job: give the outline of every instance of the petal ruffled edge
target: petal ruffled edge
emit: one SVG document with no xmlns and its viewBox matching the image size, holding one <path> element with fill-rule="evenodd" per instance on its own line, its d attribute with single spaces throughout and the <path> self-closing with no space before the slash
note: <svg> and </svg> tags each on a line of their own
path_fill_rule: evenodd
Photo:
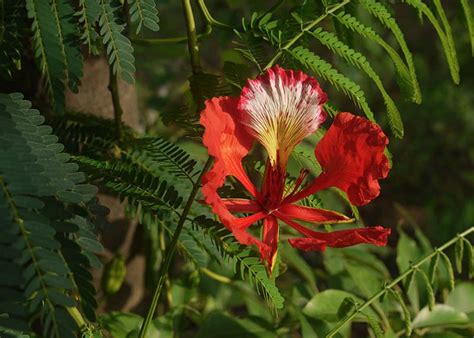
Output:
<svg viewBox="0 0 474 338">
<path fill-rule="evenodd" d="M 318 161 L 323 169 L 323 173 L 305 189 L 287 199 L 286 203 L 294 202 L 331 186 L 337 187 L 346 193 L 352 204 L 360 206 L 368 203 L 380 194 L 380 186 L 378 180 L 386 177 L 390 169 L 388 160 L 384 153 L 386 146 L 389 142 L 387 137 L 378 125 L 362 117 L 347 113 L 339 113 L 331 126 L 316 147 L 315 154 Z"/>
<path fill-rule="evenodd" d="M 205 102 L 205 109 L 201 112 L 200 123 L 204 126 L 203 144 L 207 147 L 209 155 L 214 157 L 215 161 L 210 171 L 214 173 L 213 178 L 216 182 L 217 188 L 221 187 L 224 183 L 225 177 L 231 175 L 237 178 L 252 196 L 256 197 L 258 193 L 256 188 L 250 180 L 244 170 L 242 164 L 242 160 L 249 152 L 253 144 L 254 140 L 241 123 L 241 112 L 237 109 L 238 99 L 233 97 L 219 97 L 210 99 Z"/>
<path fill-rule="evenodd" d="M 249 79 L 243 88 L 240 97 L 239 108 L 243 113 L 243 122 L 247 127 L 249 131 L 266 149 L 273 167 L 278 165 L 285 169 L 288 159 L 294 147 L 306 137 L 314 133 L 325 120 L 327 115 L 323 109 L 323 105 L 327 102 L 327 96 L 322 90 L 317 80 L 300 71 L 286 70 L 276 65 L 254 79 Z"/>
</svg>

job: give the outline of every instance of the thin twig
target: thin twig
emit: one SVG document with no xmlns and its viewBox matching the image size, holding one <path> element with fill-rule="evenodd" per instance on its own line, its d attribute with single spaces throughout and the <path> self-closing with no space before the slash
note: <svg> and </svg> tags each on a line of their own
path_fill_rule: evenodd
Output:
<svg viewBox="0 0 474 338">
<path fill-rule="evenodd" d="M 212 26 L 222 29 L 227 30 L 233 31 L 234 29 L 232 26 L 228 25 L 217 20 L 213 18 L 208 9 L 204 1 L 205 0 L 197 0 L 198 4 L 206 22 Z"/>
<path fill-rule="evenodd" d="M 296 35 L 281 48 L 270 61 L 266 66 L 265 69 L 271 68 L 275 63 L 282 55 L 284 51 L 288 49 L 300 39 L 305 33 L 313 28 L 328 16 L 341 8 L 352 1 L 350 0 L 345 0 L 340 3 L 335 5 L 329 9 L 322 15 L 305 26 L 301 31 L 301 32 Z"/>
<path fill-rule="evenodd" d="M 148 309 L 147 313 L 139 334 L 137 338 L 144 338 L 149 325 L 154 316 L 161 291 L 167 277 L 170 264 L 175 252 L 178 240 L 189 212 L 200 187 L 201 178 L 208 169 L 212 162 L 212 158 L 209 158 L 203 168 L 189 196 L 179 220 L 171 242 L 168 247 L 160 271 L 159 279 L 154 292 L 151 304 Z M 186 2 L 190 0 L 182 0 Z"/>
<path fill-rule="evenodd" d="M 164 38 L 147 39 L 143 38 L 131 38 L 131 41 L 134 43 L 147 46 L 148 45 L 170 45 L 188 43 L 188 36 L 178 36 L 180 37 Z M 209 36 L 212 31 L 212 25 L 206 25 L 205 30 L 202 32 L 196 35 L 198 41 L 199 41 L 208 36 Z"/>
<path fill-rule="evenodd" d="M 109 65 L 109 84 L 108 88 L 112 96 L 112 100 L 114 113 L 114 117 L 116 136 L 117 140 L 120 144 L 123 138 L 122 118 L 123 112 L 120 101 L 118 86 L 117 74 L 113 72 L 113 67 Z"/>
<path fill-rule="evenodd" d="M 457 242 L 459 238 L 463 238 L 470 234 L 470 233 L 474 232 L 474 227 L 471 227 L 462 233 L 453 238 L 413 265 L 411 267 L 374 295 L 352 313 L 337 323 L 335 327 L 326 335 L 326 338 L 333 337 L 345 324 L 349 322 L 359 313 L 369 306 L 384 294 L 390 289 L 394 287 L 412 273 L 414 273 L 421 265 L 430 260 L 435 256 Z"/>
</svg>

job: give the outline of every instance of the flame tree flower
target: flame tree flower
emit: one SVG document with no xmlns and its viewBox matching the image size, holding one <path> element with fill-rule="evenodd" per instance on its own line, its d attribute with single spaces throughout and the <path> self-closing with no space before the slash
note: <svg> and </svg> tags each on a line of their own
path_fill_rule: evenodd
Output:
<svg viewBox="0 0 474 338">
<path fill-rule="evenodd" d="M 289 239 L 291 246 L 305 251 L 314 250 L 323 250 L 327 247 L 343 247 L 366 243 L 382 246 L 386 244 L 390 230 L 379 226 L 327 232 L 318 232 L 301 225 L 298 220 L 317 225 L 331 223 L 347 223 L 354 220 L 344 215 L 330 210 L 307 207 L 295 203 L 328 187 L 336 187 L 345 192 L 353 205 L 365 205 L 379 195 L 380 188 L 378 180 L 387 177 L 389 164 L 384 152 L 388 139 L 379 126 L 361 117 L 348 113 L 339 113 L 315 149 L 315 156 L 323 171 L 313 182 L 304 185 L 307 170 L 302 170 L 291 191 L 285 191 L 286 168 L 290 154 L 298 143 L 316 131 L 326 118 L 323 106 L 327 97 L 316 80 L 300 71 L 285 70 L 277 65 L 254 80 L 248 80 L 239 97 L 220 97 L 207 100 L 200 121 L 205 128 L 203 143 L 215 161 L 212 168 L 203 178 L 202 190 L 205 203 L 211 206 L 213 211 L 241 244 L 257 246 L 270 274 L 274 266 L 278 247 L 279 221 L 285 223 L 305 237 Z M 249 152 L 256 140 L 267 150 L 268 158 L 260 190 L 256 187 L 244 170 L 242 160 Z M 234 176 L 248 192 L 249 198 L 222 198 L 217 191 L 224 185 L 227 176 Z M 247 231 L 250 225 L 262 221 L 261 238 L 256 238 Z M 238 213 L 251 214 L 238 218 Z"/>
</svg>

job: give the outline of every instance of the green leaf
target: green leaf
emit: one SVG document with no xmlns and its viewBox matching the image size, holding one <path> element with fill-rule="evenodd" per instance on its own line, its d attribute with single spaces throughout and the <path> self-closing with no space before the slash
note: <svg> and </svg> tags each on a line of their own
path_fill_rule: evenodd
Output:
<svg viewBox="0 0 474 338">
<path fill-rule="evenodd" d="M 435 29 L 441 42 L 445 57 L 449 67 L 452 79 L 453 79 L 454 83 L 459 84 L 460 79 L 459 76 L 459 66 L 450 31 L 449 23 L 446 19 L 442 18 L 443 24 L 448 31 L 446 32 L 443 30 L 439 22 L 436 17 L 428 6 L 420 0 L 402 0 L 406 3 L 420 11 L 420 13 L 426 16 Z M 438 7 L 438 15 L 440 9 Z M 434 2 L 436 7 L 436 0 L 435 2 Z"/>
<path fill-rule="evenodd" d="M 122 79 L 131 84 L 135 83 L 134 76 L 135 68 L 134 64 L 135 60 L 133 54 L 133 48 L 129 39 L 123 34 L 124 26 L 117 23 L 116 12 L 122 7 L 113 7 L 107 0 L 98 0 L 101 7 L 101 13 L 99 18 L 100 34 L 102 37 L 103 43 L 106 47 L 109 63 L 112 67 L 113 72 L 120 75 Z"/>
<path fill-rule="evenodd" d="M 458 273 L 462 273 L 462 265 L 464 250 L 464 245 L 463 240 L 464 239 L 460 238 L 456 241 L 455 248 L 455 262 Z"/>
<path fill-rule="evenodd" d="M 89 53 L 93 53 L 97 54 L 95 43 L 98 37 L 95 27 L 100 14 L 101 9 L 99 5 L 98 0 L 79 0 L 79 5 L 80 9 L 76 12 L 75 16 L 77 16 L 78 20 L 82 27 L 82 32 L 81 39 L 86 46 L 87 44 Z"/>
<path fill-rule="evenodd" d="M 410 337 L 412 328 L 411 327 L 411 317 L 410 312 L 404 300 L 403 301 L 403 296 L 397 291 L 392 289 L 388 289 L 389 293 L 394 297 L 399 304 L 402 310 L 404 323 L 405 327 L 405 334 Z"/>
<path fill-rule="evenodd" d="M 306 48 L 299 46 L 288 51 L 289 54 L 302 65 L 311 71 L 314 72 L 332 84 L 339 91 L 340 91 L 346 95 L 358 106 L 362 109 L 369 120 L 375 122 L 373 114 L 366 101 L 365 94 L 358 85 L 335 69 L 327 62 Z"/>
<path fill-rule="evenodd" d="M 52 24 L 56 21 L 52 7 L 48 1 L 36 0 L 27 0 L 26 5 L 28 16 L 32 21 L 32 26 L 35 58 L 40 66 L 40 70 L 44 77 L 45 84 L 48 91 L 53 109 L 58 112 L 63 112 L 65 99 L 64 92 L 64 85 L 63 81 L 66 76 L 66 62 L 62 52 L 60 36 L 56 25 Z"/>
<path fill-rule="evenodd" d="M 460 282 L 455 287 L 448 295 L 445 302 L 446 304 L 451 306 L 455 309 L 459 311 L 463 312 L 467 314 L 474 313 L 474 302 L 472 301 L 474 298 L 474 283 L 470 282 Z"/>
<path fill-rule="evenodd" d="M 268 277 L 267 272 L 260 259 L 254 256 L 250 256 L 250 250 L 246 249 L 243 250 L 236 242 L 230 241 L 225 243 L 224 247 L 232 262 L 234 272 L 239 271 L 241 279 L 247 279 L 250 283 L 255 284 L 258 293 L 263 295 L 263 296 L 270 306 L 271 305 L 274 310 L 283 308 L 285 299 L 281 295 L 279 290 L 276 285 L 274 279 Z"/>
<path fill-rule="evenodd" d="M 463 238 L 464 245 L 464 249 L 466 252 L 467 261 L 468 271 L 469 278 L 472 278 L 474 275 L 474 251 L 472 247 L 472 245 L 467 239 Z"/>
<path fill-rule="evenodd" d="M 471 54 L 474 58 L 474 25 L 473 12 L 468 0 L 460 0 L 466 20 L 466 21 L 468 28 L 471 44 Z"/>
<path fill-rule="evenodd" d="M 230 84 L 240 89 L 245 85 L 247 81 L 251 76 L 251 72 L 248 66 L 244 64 L 236 63 L 228 61 L 225 61 L 224 64 L 223 72 L 226 79 Z"/>
<path fill-rule="evenodd" d="M 321 28 L 317 28 L 317 29 L 308 33 L 314 37 L 333 52 L 339 55 L 347 62 L 355 66 L 364 72 L 374 83 L 383 97 L 389 119 L 390 126 L 395 136 L 402 139 L 404 131 L 403 124 L 398 109 L 393 100 L 387 92 L 379 76 L 375 71 L 365 56 L 351 48 L 338 39 L 336 35 L 330 32 L 325 31 Z"/>
<path fill-rule="evenodd" d="M 353 314 L 357 309 L 357 305 L 355 303 L 354 299 L 350 297 L 346 297 L 343 301 L 339 307 L 337 311 L 337 316 L 339 320 L 340 320 L 348 316 Z"/>
<path fill-rule="evenodd" d="M 414 319 L 412 325 L 413 329 L 429 328 L 438 327 L 450 327 L 467 324 L 469 323 L 469 318 L 465 313 L 458 311 L 452 307 L 448 305 L 442 304 L 436 304 L 431 311 L 426 307 L 421 310 Z"/>
<path fill-rule="evenodd" d="M 348 292 L 340 290 L 330 289 L 316 294 L 306 305 L 303 309 L 303 313 L 307 316 L 316 319 L 332 322 L 336 322 L 339 320 L 338 311 L 343 302 L 347 302 L 346 298 L 351 298 L 355 303 L 360 304 L 364 303 L 362 299 Z M 362 313 L 367 313 L 372 316 L 377 317 L 374 311 L 370 308 L 366 308 Z M 356 321 L 366 321 L 366 316 L 359 314 L 355 318 Z"/>
<path fill-rule="evenodd" d="M 409 49 L 403 34 L 395 18 L 391 14 L 388 8 L 379 2 L 372 0 L 360 0 L 360 1 L 370 14 L 374 16 L 386 27 L 393 33 L 404 55 L 408 70 L 407 72 L 405 65 L 396 51 L 382 38 L 370 28 L 365 26 L 359 22 L 348 17 L 344 18 L 343 21 L 350 24 L 353 29 L 363 36 L 375 42 L 385 49 L 391 58 L 395 66 L 402 85 L 408 81 L 410 85 L 411 97 L 412 101 L 419 104 L 422 100 L 422 98 L 411 51 Z M 342 19 L 342 15 L 338 13 L 337 17 Z"/>
<path fill-rule="evenodd" d="M 440 251 L 440 255 L 445 267 L 447 270 L 448 274 L 449 290 L 453 290 L 454 288 L 455 283 L 454 272 L 452 265 L 449 258 L 448 257 L 444 252 Z"/>
<path fill-rule="evenodd" d="M 159 24 L 158 12 L 154 0 L 128 0 L 129 8 L 130 19 L 132 23 L 138 22 L 137 23 L 136 35 L 137 33 L 138 35 L 143 25 L 144 26 L 153 31 L 159 31 Z"/>
<path fill-rule="evenodd" d="M 131 313 L 115 312 L 113 311 L 106 314 L 101 317 L 101 323 L 106 330 L 115 338 L 127 338 L 135 336 L 136 331 L 140 329 L 143 319 L 141 316 Z M 167 326 L 162 324 L 162 322 L 155 320 L 148 328 L 146 338 L 154 338 L 158 337 L 163 338 L 171 338 L 173 337 L 171 325 Z"/>
<path fill-rule="evenodd" d="M 241 319 L 230 317 L 224 313 L 215 311 L 209 314 L 201 325 L 196 338 L 217 338 L 226 336 L 231 337 L 266 338 L 271 338 L 275 337 L 275 332 L 271 329 L 271 325 L 258 318 L 249 317 Z"/>
<path fill-rule="evenodd" d="M 79 293 L 82 299 L 84 289 L 92 290 L 88 297 L 93 301 L 86 304 L 81 298 L 81 310 L 92 312 L 97 305 L 94 298 L 95 292 L 91 283 L 91 279 L 73 280 L 78 268 L 89 268 L 87 257 L 76 243 L 69 239 L 77 237 L 80 227 L 59 227 L 62 233 L 56 233 L 57 224 L 70 222 L 74 212 L 89 215 L 83 204 L 95 196 L 95 190 L 89 190 L 87 198 L 80 194 L 73 202 L 65 204 L 57 197 L 63 193 L 68 193 L 75 189 L 84 193 L 85 185 L 78 185 L 68 178 L 70 173 L 77 173 L 78 164 L 68 163 L 69 155 L 60 152 L 65 148 L 57 142 L 58 138 L 51 135 L 52 128 L 42 124 L 44 119 L 37 110 L 30 109 L 31 103 L 24 100 L 22 95 L 17 93 L 8 95 L 0 94 L 0 142 L 3 146 L 0 158 L 0 227 L 1 248 L 9 254 L 1 256 L 0 262 L 2 273 L 10 280 L 0 277 L 0 288 L 13 288 L 11 295 L 21 290 L 23 297 L 8 305 L 2 300 L 5 311 L 13 323 L 18 320 L 23 321 L 26 317 L 34 319 L 35 331 L 42 330 L 42 336 L 54 338 L 76 336 L 78 329 L 77 324 L 64 308 L 77 306 L 70 295 Z M 71 242 L 78 248 L 74 255 L 68 255 L 69 248 L 66 244 Z M 81 312 L 75 312 L 79 320 L 83 320 Z M 89 239 L 95 238 L 95 234 L 88 232 Z M 55 26 L 53 19 L 50 24 Z"/>
<path fill-rule="evenodd" d="M 348 272 L 354 283 L 360 291 L 360 294 L 367 298 L 371 297 L 374 294 L 379 291 L 383 283 L 379 275 L 376 274 L 373 269 L 368 268 L 365 266 L 352 261 L 345 260 L 344 264 Z"/>
<path fill-rule="evenodd" d="M 56 26 L 59 37 L 61 52 L 65 64 L 66 74 L 66 79 L 68 80 L 69 88 L 74 92 L 78 92 L 80 81 L 82 74 L 83 61 L 79 41 L 80 36 L 74 21 L 73 22 L 74 10 L 73 6 L 69 0 L 53 0 L 51 3 L 51 7 L 53 11 Z"/>
<path fill-rule="evenodd" d="M 134 151 L 125 154 L 128 158 L 142 168 L 157 176 L 161 176 L 163 169 L 179 178 L 187 178 L 194 185 L 194 177 L 198 172 L 196 168 L 197 161 L 187 152 L 177 145 L 163 138 L 141 138 L 134 141 L 131 146 Z"/>
<path fill-rule="evenodd" d="M 376 319 L 376 318 L 371 316 L 367 314 L 365 314 L 368 323 L 370 328 L 371 328 L 373 333 L 376 338 L 384 338 L 385 336 L 383 331 L 380 325 Z"/>
<path fill-rule="evenodd" d="M 428 276 L 429 276 L 430 283 L 433 284 L 435 280 L 436 273 L 439 261 L 439 256 L 440 256 L 437 252 L 436 255 L 431 259 L 430 263 L 429 272 Z"/>
<path fill-rule="evenodd" d="M 424 283 L 427 292 L 428 302 L 428 306 L 431 311 L 435 303 L 435 297 L 434 292 L 429 279 L 425 272 L 423 270 L 417 269 L 416 272 L 422 277 L 421 279 Z"/>
</svg>

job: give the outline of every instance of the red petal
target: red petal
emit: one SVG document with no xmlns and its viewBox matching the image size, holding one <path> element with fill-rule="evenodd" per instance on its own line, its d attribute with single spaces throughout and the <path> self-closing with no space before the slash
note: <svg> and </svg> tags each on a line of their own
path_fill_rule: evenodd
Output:
<svg viewBox="0 0 474 338">
<path fill-rule="evenodd" d="M 206 108 L 202 111 L 200 123 L 205 127 L 203 142 L 208 149 L 209 155 L 214 157 L 215 161 L 212 167 L 204 176 L 202 180 L 202 191 L 205 202 L 211 206 L 214 213 L 218 216 L 220 220 L 233 234 L 240 243 L 246 245 L 256 244 L 260 251 L 266 254 L 270 250 L 268 246 L 245 231 L 252 224 L 264 218 L 268 214 L 259 208 L 256 214 L 247 217 L 239 218 L 231 214 L 224 201 L 216 191 L 223 186 L 226 176 L 231 175 L 237 178 L 249 191 L 253 196 L 257 196 L 257 190 L 246 174 L 241 164 L 242 158 L 248 154 L 254 139 L 247 133 L 245 128 L 240 123 L 240 114 L 236 107 L 237 99 L 229 97 L 222 97 L 206 100 Z"/>
<path fill-rule="evenodd" d="M 349 199 L 353 205 L 363 205 L 368 203 L 379 195 L 380 191 L 378 180 L 387 177 L 389 170 L 389 164 L 384 152 L 388 139 L 379 126 L 364 118 L 347 113 L 340 113 L 336 117 L 332 125 L 318 144 L 315 151 L 316 157 L 323 169 L 323 173 L 309 186 L 288 199 L 287 203 L 293 202 L 315 193 L 320 190 L 333 186 L 337 187 L 347 193 Z"/>
<path fill-rule="evenodd" d="M 391 229 L 384 228 L 380 226 L 376 226 L 374 227 L 360 228 L 354 229 L 335 231 L 327 233 L 317 233 L 317 236 L 309 238 L 297 238 L 288 240 L 293 247 L 306 251 L 315 251 L 313 250 L 321 251 L 325 250 L 326 246 L 342 248 L 341 247 L 353 246 L 359 244 L 371 244 L 379 246 L 386 246 L 388 237 L 390 235 Z"/>
<path fill-rule="evenodd" d="M 238 99 L 230 97 L 220 97 L 207 100 L 205 109 L 202 111 L 200 121 L 205 129 L 203 137 L 203 144 L 207 147 L 209 155 L 215 157 L 215 162 L 209 173 L 212 178 L 213 183 L 219 187 L 223 185 L 226 176 L 231 175 L 237 178 L 250 193 L 254 198 L 257 194 L 257 190 L 246 174 L 242 166 L 242 160 L 248 153 L 253 144 L 253 137 L 247 132 L 245 127 L 241 123 L 242 119 L 240 111 L 237 108 Z"/>
<path fill-rule="evenodd" d="M 281 206 L 278 210 L 285 215 L 290 218 L 318 224 L 333 223 L 346 223 L 354 220 L 342 214 L 332 211 L 328 210 L 296 205 L 292 204 Z"/>
<path fill-rule="evenodd" d="M 274 266 L 276 262 L 276 256 L 278 248 L 278 241 L 279 235 L 278 220 L 274 217 L 270 216 L 265 218 L 263 224 L 263 243 L 267 245 L 270 249 L 269 251 L 261 253 L 262 254 L 262 258 L 266 263 L 269 276 L 271 275 Z"/>
<path fill-rule="evenodd" d="M 232 212 L 241 212 L 246 213 L 257 212 L 263 209 L 261 207 L 257 201 L 238 198 L 224 198 L 226 199 L 222 199 L 224 204 L 229 211 Z"/>
<path fill-rule="evenodd" d="M 385 246 L 387 243 L 387 239 L 392 229 L 390 229 L 379 226 L 344 230 L 329 232 L 319 232 L 313 231 L 291 220 L 284 214 L 275 212 L 275 216 L 276 216 L 295 229 L 306 236 L 306 238 L 297 238 L 289 240 L 290 244 L 296 248 L 301 249 L 305 251 L 316 250 L 320 251 L 325 250 L 326 246 L 335 247 L 346 247 L 365 243 L 380 246 Z"/>
</svg>

